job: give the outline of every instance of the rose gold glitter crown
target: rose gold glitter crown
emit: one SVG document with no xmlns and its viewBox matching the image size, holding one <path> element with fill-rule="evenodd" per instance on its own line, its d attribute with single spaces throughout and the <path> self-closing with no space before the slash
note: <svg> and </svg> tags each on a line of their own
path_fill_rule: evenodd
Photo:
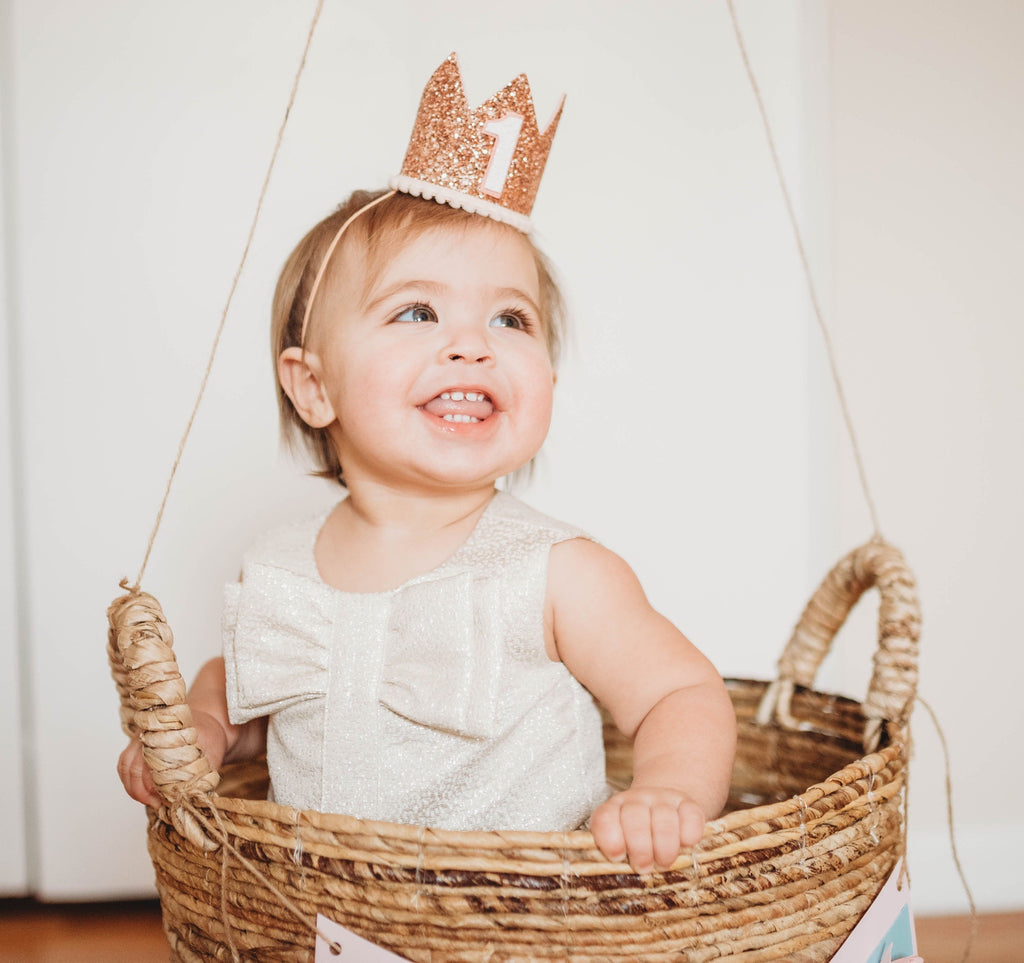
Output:
<svg viewBox="0 0 1024 963">
<path fill-rule="evenodd" d="M 410 141 L 400 174 L 389 181 L 391 188 L 500 220 L 528 233 L 531 228 L 530 215 L 560 116 L 564 97 L 542 132 L 538 127 L 528 80 L 523 73 L 472 112 L 466 99 L 456 56 L 454 52 L 437 68 L 424 89 Z"/>
</svg>

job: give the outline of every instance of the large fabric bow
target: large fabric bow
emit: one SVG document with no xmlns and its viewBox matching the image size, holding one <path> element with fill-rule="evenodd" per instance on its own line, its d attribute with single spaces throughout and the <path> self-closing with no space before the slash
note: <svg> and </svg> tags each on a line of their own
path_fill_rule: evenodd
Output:
<svg viewBox="0 0 1024 963">
<path fill-rule="evenodd" d="M 324 697 L 329 681 L 330 651 L 337 593 L 321 582 L 277 567 L 260 564 L 246 566 L 244 583 L 229 585 L 225 590 L 224 647 L 233 722 L 237 724 L 279 711 L 297 702 Z M 248 652 L 243 640 L 252 640 L 258 652 Z"/>
<path fill-rule="evenodd" d="M 412 582 L 395 593 L 389 618 L 379 702 L 399 715 L 421 725 L 470 738 L 489 738 L 495 735 L 504 648 L 501 627 L 501 600 L 488 598 L 487 581 L 475 581 L 471 572 L 458 570 Z"/>
</svg>

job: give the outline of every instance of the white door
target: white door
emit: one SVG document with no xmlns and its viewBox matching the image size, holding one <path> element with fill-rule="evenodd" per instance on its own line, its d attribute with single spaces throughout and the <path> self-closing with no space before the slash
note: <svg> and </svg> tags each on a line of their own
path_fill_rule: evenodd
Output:
<svg viewBox="0 0 1024 963">
<path fill-rule="evenodd" d="M 6 404 L 0 404 L 0 456 L 3 460 L 0 482 L 0 770 L 3 774 L 3 790 L 0 794 L 0 822 L 5 828 L 5 843 L 0 849 L 0 897 L 26 895 L 29 888 L 27 853 L 26 790 L 23 766 L 23 737 L 21 689 L 21 659 L 17 596 L 17 572 L 14 533 L 15 529 L 11 479 L 12 450 Z M 0 345 L 0 362 L 8 361 L 7 345 Z"/>
<path fill-rule="evenodd" d="M 13 299 L 6 277 L 6 239 L 3 194 L 0 190 L 0 386 L 0 499 L 0 771 L 3 775 L 3 789 L 0 793 L 0 825 L 5 826 L 5 844 L 0 849 L 0 897 L 22 895 L 28 891 L 21 701 L 21 665 L 22 637 L 19 632 L 17 542 L 14 488 L 15 469 L 12 403 L 13 399 L 9 309 Z M 3 127 L 4 85 L 7 78 L 0 72 L 0 131 Z M 5 184 L 3 144 L 0 139 L 0 185 Z M 0 45 L 3 41 L 6 23 L 0 13 Z"/>
</svg>

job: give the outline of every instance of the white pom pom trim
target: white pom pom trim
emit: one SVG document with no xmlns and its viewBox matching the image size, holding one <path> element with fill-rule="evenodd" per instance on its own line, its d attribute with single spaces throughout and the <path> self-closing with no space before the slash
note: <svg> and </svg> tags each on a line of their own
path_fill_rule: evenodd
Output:
<svg viewBox="0 0 1024 963">
<path fill-rule="evenodd" d="M 532 224 L 529 217 L 509 210 L 498 204 L 433 184 L 408 177 L 404 175 L 397 175 L 389 180 L 389 187 L 400 192 L 445 204 L 493 219 L 508 224 L 524 233 L 529 234 L 532 230 Z"/>
</svg>

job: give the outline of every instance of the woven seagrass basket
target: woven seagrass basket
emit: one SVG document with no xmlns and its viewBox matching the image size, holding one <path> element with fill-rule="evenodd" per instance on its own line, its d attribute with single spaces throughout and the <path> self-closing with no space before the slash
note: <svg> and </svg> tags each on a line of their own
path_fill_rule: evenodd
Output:
<svg viewBox="0 0 1024 963">
<path fill-rule="evenodd" d="M 829 574 L 808 604 L 781 658 L 776 682 L 728 680 L 739 723 L 739 745 L 727 813 L 708 824 L 701 844 L 666 872 L 641 876 L 600 856 L 589 833 L 451 832 L 289 809 L 266 801 L 266 768 L 227 769 L 217 778 L 198 749 L 167 625 L 155 599 L 132 591 L 111 604 L 109 653 L 126 733 L 140 736 L 165 805 L 149 812 L 149 842 L 172 960 L 312 960 L 316 913 L 415 961 L 610 960 L 828 961 L 893 871 L 906 843 L 901 806 L 908 752 L 906 727 L 916 690 L 920 616 L 914 581 L 898 550 L 876 539 L 846 556 Z M 855 601 L 872 585 L 880 590 L 879 635 L 872 681 L 864 704 L 811 689 L 818 667 Z M 629 781 L 630 748 L 612 726 L 605 726 L 609 777 Z"/>
</svg>

